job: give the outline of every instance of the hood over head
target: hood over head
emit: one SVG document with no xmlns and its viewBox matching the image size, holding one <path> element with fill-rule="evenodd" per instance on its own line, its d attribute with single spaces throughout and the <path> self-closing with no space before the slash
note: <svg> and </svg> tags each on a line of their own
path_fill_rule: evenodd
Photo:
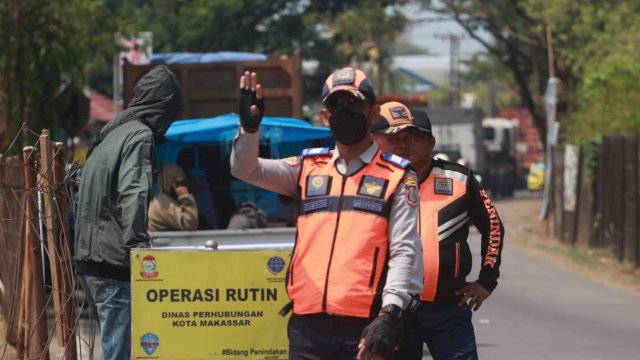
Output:
<svg viewBox="0 0 640 360">
<path fill-rule="evenodd" d="M 145 124 L 153 131 L 156 143 L 163 139 L 165 133 L 172 123 L 179 116 L 183 109 L 184 105 L 180 86 L 175 76 L 167 66 L 159 65 L 152 69 L 138 81 L 133 90 L 134 95 L 127 108 L 117 116 L 103 128 L 101 132 L 105 134 L 109 132 L 114 128 L 133 119 L 137 119 Z"/>
<path fill-rule="evenodd" d="M 162 166 L 162 171 L 160 181 L 160 186 L 163 192 L 167 194 L 172 194 L 172 184 L 174 180 L 181 177 L 186 178 L 185 172 L 181 167 L 174 163 L 167 163 Z"/>
</svg>

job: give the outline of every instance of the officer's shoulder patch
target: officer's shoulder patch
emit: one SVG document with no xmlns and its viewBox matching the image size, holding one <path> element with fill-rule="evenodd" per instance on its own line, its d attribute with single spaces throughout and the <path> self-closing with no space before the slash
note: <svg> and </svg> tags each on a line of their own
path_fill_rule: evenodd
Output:
<svg viewBox="0 0 640 360">
<path fill-rule="evenodd" d="M 308 148 L 303 150 L 302 153 L 302 157 L 317 156 L 329 155 L 331 153 L 331 149 L 328 147 L 324 147 L 326 148 Z"/>
<path fill-rule="evenodd" d="M 415 173 L 411 172 L 407 172 L 404 177 L 403 179 L 403 183 L 406 185 L 418 185 L 417 177 L 416 177 Z"/>
<path fill-rule="evenodd" d="M 415 207 L 419 202 L 419 187 L 418 183 L 417 178 L 412 172 L 407 172 L 403 178 L 403 182 L 405 193 L 405 199 L 408 204 Z"/>
<path fill-rule="evenodd" d="M 289 157 L 282 159 L 282 161 L 289 165 L 293 166 L 297 166 L 299 165 L 302 158 L 301 156 L 293 156 Z"/>
<path fill-rule="evenodd" d="M 410 166 L 410 161 L 399 156 L 391 153 L 386 153 L 382 155 L 382 159 L 399 167 L 405 169 Z"/>
</svg>

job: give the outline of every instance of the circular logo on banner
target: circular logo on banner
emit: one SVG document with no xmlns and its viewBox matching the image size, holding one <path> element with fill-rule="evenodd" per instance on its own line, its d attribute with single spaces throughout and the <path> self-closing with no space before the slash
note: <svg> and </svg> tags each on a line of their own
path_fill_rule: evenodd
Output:
<svg viewBox="0 0 640 360">
<path fill-rule="evenodd" d="M 286 264 L 284 260 L 280 257 L 278 256 L 274 256 L 269 259 L 267 263 L 268 270 L 273 274 L 276 275 L 284 270 Z"/>
<path fill-rule="evenodd" d="M 157 277 L 159 273 L 156 269 L 156 260 L 154 256 L 148 255 L 143 258 L 142 265 L 142 270 L 144 271 L 140 272 L 140 274 L 143 278 L 150 279 Z"/>
</svg>

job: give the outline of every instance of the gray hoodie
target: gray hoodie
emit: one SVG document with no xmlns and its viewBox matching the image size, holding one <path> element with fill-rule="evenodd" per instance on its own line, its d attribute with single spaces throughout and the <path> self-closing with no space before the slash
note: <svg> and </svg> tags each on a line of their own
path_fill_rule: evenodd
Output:
<svg viewBox="0 0 640 360">
<path fill-rule="evenodd" d="M 179 84 L 171 71 L 162 65 L 153 69 L 138 81 L 134 89 L 134 97 L 127 108 L 104 127 L 94 143 L 90 145 L 90 152 L 82 172 L 78 196 L 75 237 L 75 257 L 78 273 L 129 280 L 130 275 L 129 249 L 149 246 L 149 237 L 147 233 L 147 213 L 151 190 L 154 144 L 163 138 L 166 131 L 183 109 L 183 101 Z"/>
</svg>

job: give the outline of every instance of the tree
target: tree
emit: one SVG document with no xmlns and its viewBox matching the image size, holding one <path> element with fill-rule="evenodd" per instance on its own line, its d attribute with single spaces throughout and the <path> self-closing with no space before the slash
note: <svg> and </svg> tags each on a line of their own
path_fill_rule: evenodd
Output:
<svg viewBox="0 0 640 360">
<path fill-rule="evenodd" d="M 110 34 L 110 18 L 103 16 L 105 9 L 102 1 L 94 0 L 5 0 L 0 5 L 0 48 L 4 49 L 0 55 L 0 75 L 3 95 L 2 118 L 4 122 L 4 128 L 0 135 L 0 145 L 5 149 L 9 142 L 13 139 L 23 123 L 31 129 L 37 131 L 44 127 L 53 127 L 57 122 L 53 100 L 63 81 L 82 83 L 84 79 L 82 69 L 86 61 L 104 49 L 108 49 L 112 41 L 106 40 L 105 34 Z M 27 131 L 23 131 L 19 144 L 29 144 L 31 140 Z"/>
<path fill-rule="evenodd" d="M 478 41 L 510 71 L 517 88 L 522 104 L 530 110 L 533 116 L 535 125 L 543 139 L 546 135 L 546 119 L 542 96 L 548 76 L 547 66 L 546 49 L 547 44 L 544 30 L 538 27 L 539 22 L 527 12 L 525 6 L 525 1 L 511 0 L 478 0 L 474 1 L 456 0 L 442 0 L 442 6 L 432 6 L 436 11 L 451 15 L 466 31 L 473 38 Z M 493 41 L 488 41 L 480 36 L 479 30 L 488 31 L 493 36 Z M 557 75 L 565 80 L 573 75 L 566 69 L 561 69 Z"/>
<path fill-rule="evenodd" d="M 571 141 L 580 142 L 598 138 L 603 134 L 626 135 L 640 132 L 640 84 L 637 80 L 640 76 L 640 3 L 632 0 L 617 0 L 613 1 L 593 0 L 577 6 L 571 2 L 561 2 L 558 9 L 574 15 L 570 18 L 564 13 L 564 17 L 542 13 L 551 18 L 554 27 L 564 26 L 571 35 L 564 38 L 560 49 L 576 76 L 576 90 L 570 99 L 570 112 L 565 121 L 566 135 Z M 529 0 L 539 5 L 537 1 Z"/>
<path fill-rule="evenodd" d="M 320 64 L 316 75 L 305 77 L 305 92 L 316 96 L 328 73 L 336 67 L 348 65 L 353 57 L 362 63 L 375 57 L 383 74 L 388 63 L 390 44 L 394 41 L 396 33 L 401 30 L 406 19 L 395 9 L 404 4 L 416 1 L 313 0 L 228 0 L 206 1 L 180 0 L 115 0 L 108 3 L 116 17 L 120 31 L 132 35 L 139 31 L 151 31 L 154 35 L 154 51 L 159 52 L 191 51 L 195 52 L 238 51 L 260 52 L 271 55 L 289 54 L 299 49 L 304 60 L 315 60 Z"/>
<path fill-rule="evenodd" d="M 440 12 L 451 15 L 467 32 L 471 37 L 477 40 L 510 71 L 518 88 L 522 104 L 531 110 L 537 128 L 544 137 L 545 131 L 545 116 L 542 95 L 545 90 L 545 82 L 552 72 L 563 81 L 563 89 L 558 117 L 562 122 L 563 135 L 578 141 L 591 138 L 603 133 L 620 134 L 631 131 L 640 131 L 640 122 L 636 115 L 640 109 L 640 86 L 636 80 L 640 75 L 638 66 L 640 49 L 640 2 L 633 0 L 592 0 L 582 1 L 560 0 L 552 2 L 544 0 L 443 0 L 441 6 L 430 6 Z M 479 30 L 488 31 L 493 37 L 493 41 L 486 41 L 479 36 Z M 549 59 L 547 50 L 552 48 L 553 60 Z"/>
</svg>

